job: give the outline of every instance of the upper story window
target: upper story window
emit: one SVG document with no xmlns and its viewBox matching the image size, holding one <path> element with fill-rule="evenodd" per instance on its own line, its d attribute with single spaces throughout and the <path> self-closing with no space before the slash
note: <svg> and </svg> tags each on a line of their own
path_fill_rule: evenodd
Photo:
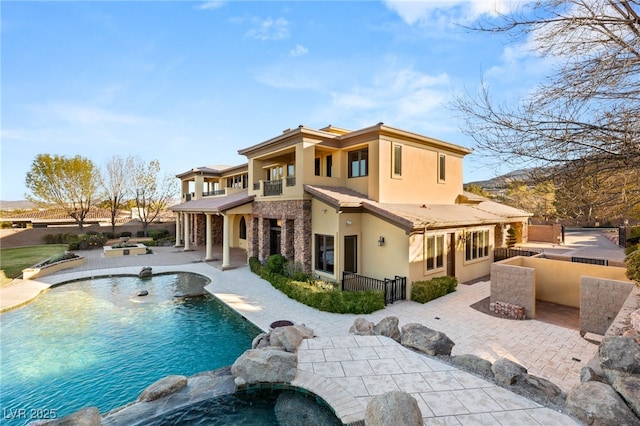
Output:
<svg viewBox="0 0 640 426">
<path fill-rule="evenodd" d="M 364 148 L 356 151 L 352 151 L 348 153 L 349 174 L 349 178 L 367 176 L 368 174 L 368 148 Z"/>
<path fill-rule="evenodd" d="M 283 166 L 279 165 L 281 166 L 276 166 L 266 169 L 266 180 L 271 181 L 282 179 L 283 175 Z"/>
<path fill-rule="evenodd" d="M 333 173 L 332 172 L 333 168 L 332 155 L 328 155 L 325 157 L 326 169 L 326 176 L 328 177 L 332 177 Z"/>
<path fill-rule="evenodd" d="M 314 167 L 314 174 L 317 176 L 321 176 L 332 177 L 333 173 L 333 165 L 332 156 L 331 154 L 315 158 Z"/>
<path fill-rule="evenodd" d="M 292 163 L 291 163 L 287 165 L 287 176 L 291 177 L 295 176 L 295 165 Z"/>
<path fill-rule="evenodd" d="M 393 177 L 402 177 L 402 145 L 393 144 L 393 149 L 392 155 L 393 167 Z"/>
<path fill-rule="evenodd" d="M 320 176 L 321 174 L 321 158 L 317 157 L 316 159 L 315 157 L 314 168 L 315 173 L 314 171 L 315 176 Z"/>
<path fill-rule="evenodd" d="M 438 157 L 438 181 L 441 182 L 445 182 L 446 180 L 446 155 L 444 154 L 439 154 Z"/>
</svg>

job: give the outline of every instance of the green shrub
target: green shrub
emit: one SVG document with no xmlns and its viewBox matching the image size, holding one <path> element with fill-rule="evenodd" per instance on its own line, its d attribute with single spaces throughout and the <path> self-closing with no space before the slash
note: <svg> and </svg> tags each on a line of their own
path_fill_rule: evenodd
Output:
<svg viewBox="0 0 640 426">
<path fill-rule="evenodd" d="M 136 233 L 136 237 L 140 238 L 145 236 L 143 230 L 138 230 Z"/>
<path fill-rule="evenodd" d="M 332 285 L 327 285 L 323 282 L 309 282 L 305 273 L 305 281 L 298 281 L 272 271 L 268 264 L 264 266 L 256 257 L 251 257 L 248 263 L 251 271 L 267 281 L 290 298 L 306 305 L 322 311 L 336 313 L 367 314 L 384 308 L 384 293 L 380 291 L 365 291 L 361 292 L 343 291 Z M 281 259 L 272 261 L 278 265 Z"/>
<path fill-rule="evenodd" d="M 132 235 L 133 234 L 129 231 L 124 231 L 119 234 L 119 237 L 131 237 Z"/>
<path fill-rule="evenodd" d="M 287 261 L 284 266 L 284 275 L 296 281 L 309 281 L 311 276 L 304 272 L 302 264 L 298 262 Z"/>
<path fill-rule="evenodd" d="M 116 238 L 114 233 L 109 231 L 107 231 L 103 233 L 106 238 L 108 239 L 112 239 Z"/>
<path fill-rule="evenodd" d="M 624 250 L 625 255 L 627 256 L 636 251 L 639 250 L 640 246 L 640 245 L 631 245 L 633 246 L 626 247 Z"/>
<path fill-rule="evenodd" d="M 412 283 L 411 300 L 421 303 L 425 303 L 429 301 L 445 295 L 454 291 L 455 291 L 458 283 L 457 278 L 453 277 L 445 276 L 443 277 L 438 277 L 425 281 L 417 281 Z"/>
<path fill-rule="evenodd" d="M 267 260 L 267 268 L 270 272 L 275 273 L 280 275 L 284 275 L 285 271 L 284 272 L 284 267 L 287 262 L 287 260 L 283 255 L 279 254 L 275 254 L 270 256 Z"/>
<path fill-rule="evenodd" d="M 632 253 L 626 257 L 625 261 L 627 270 L 626 269 L 626 274 L 629 279 L 635 282 L 637 286 L 640 286 L 640 250 L 637 250 Z"/>
</svg>

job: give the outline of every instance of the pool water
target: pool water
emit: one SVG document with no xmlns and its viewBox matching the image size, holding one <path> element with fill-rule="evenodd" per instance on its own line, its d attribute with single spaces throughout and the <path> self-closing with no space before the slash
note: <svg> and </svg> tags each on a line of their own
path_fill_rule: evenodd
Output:
<svg viewBox="0 0 640 426">
<path fill-rule="evenodd" d="M 13 425 L 24 424 L 53 413 L 58 418 L 88 406 L 95 406 L 103 413 L 133 401 L 148 385 L 170 374 L 189 375 L 229 365 L 251 345 L 252 339 L 262 331 L 212 296 L 178 297 L 186 295 L 205 294 L 203 287 L 209 282 L 207 278 L 196 274 L 176 273 L 144 279 L 123 276 L 99 278 L 69 283 L 53 288 L 25 307 L 0 315 L 0 385 L 2 412 L 0 423 Z M 149 291 L 146 297 L 137 296 L 143 290 Z"/>
</svg>

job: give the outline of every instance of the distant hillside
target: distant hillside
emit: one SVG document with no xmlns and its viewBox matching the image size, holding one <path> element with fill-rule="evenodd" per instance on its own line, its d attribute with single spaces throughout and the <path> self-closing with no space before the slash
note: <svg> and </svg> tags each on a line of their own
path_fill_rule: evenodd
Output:
<svg viewBox="0 0 640 426">
<path fill-rule="evenodd" d="M 506 187 L 507 184 L 513 181 L 526 181 L 530 179 L 530 175 L 532 171 L 529 169 L 521 169 L 504 174 L 488 180 L 477 181 L 465 183 L 465 185 L 475 184 L 480 186 L 485 189 L 497 189 Z"/>
<path fill-rule="evenodd" d="M 0 200 L 0 210 L 22 210 L 33 209 L 37 207 L 35 204 L 30 202 L 26 200 L 12 201 L 8 201 Z"/>
</svg>

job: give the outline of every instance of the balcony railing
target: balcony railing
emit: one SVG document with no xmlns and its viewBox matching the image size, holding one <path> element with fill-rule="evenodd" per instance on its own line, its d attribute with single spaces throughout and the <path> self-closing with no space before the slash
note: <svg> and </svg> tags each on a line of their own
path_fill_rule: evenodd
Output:
<svg viewBox="0 0 640 426">
<path fill-rule="evenodd" d="M 266 196 L 272 196 L 281 195 L 282 193 L 282 180 L 275 180 L 273 181 L 264 181 L 263 184 L 263 195 Z"/>
<path fill-rule="evenodd" d="M 296 185 L 296 180 L 295 176 L 290 176 L 286 177 L 286 185 L 287 187 L 291 187 Z"/>
<path fill-rule="evenodd" d="M 226 193 L 226 189 L 222 189 L 220 190 L 216 190 L 207 192 L 203 192 L 203 196 L 214 196 L 225 195 Z"/>
<path fill-rule="evenodd" d="M 253 184 L 253 190 L 257 191 L 258 190 L 260 189 L 260 182 L 257 182 Z"/>
</svg>

